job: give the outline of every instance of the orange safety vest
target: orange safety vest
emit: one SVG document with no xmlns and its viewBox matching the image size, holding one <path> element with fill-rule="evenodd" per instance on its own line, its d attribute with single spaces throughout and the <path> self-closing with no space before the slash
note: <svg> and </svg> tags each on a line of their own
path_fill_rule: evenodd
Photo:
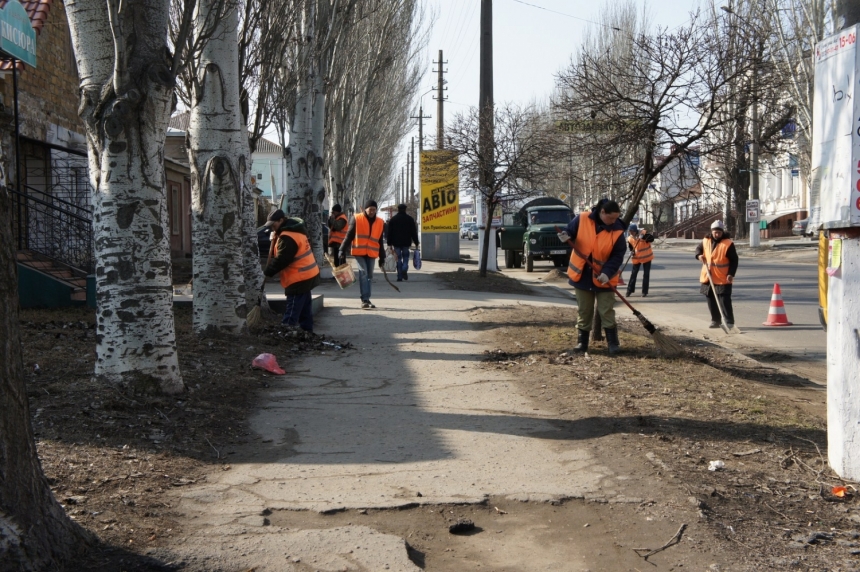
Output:
<svg viewBox="0 0 860 572">
<path fill-rule="evenodd" d="M 329 229 L 329 243 L 336 243 L 341 244 L 346 237 L 347 231 L 347 226 L 345 223 L 344 228 L 338 231 L 333 229 Z M 336 217 L 335 220 L 343 219 L 344 221 L 348 220 L 345 214 L 342 213 Z"/>
<path fill-rule="evenodd" d="M 583 270 L 590 254 L 591 259 L 593 285 L 604 290 L 609 287 L 597 281 L 597 276 L 601 274 L 602 268 L 608 259 L 618 238 L 623 235 L 624 231 L 619 230 L 597 233 L 596 228 L 596 223 L 587 215 L 591 214 L 587 211 L 580 214 L 578 231 L 571 254 L 567 273 L 570 279 L 577 283 L 582 277 Z M 608 284 L 612 286 L 617 286 L 620 273 L 616 273 L 610 280 Z"/>
<path fill-rule="evenodd" d="M 320 271 L 315 259 L 307 237 L 303 234 L 289 231 L 280 231 L 279 236 L 287 236 L 293 239 L 296 243 L 298 247 L 297 254 L 291 263 L 284 269 L 280 273 L 280 284 L 285 288 L 293 284 L 307 280 L 319 275 Z M 275 247 L 275 255 L 277 258 L 277 244 Z"/>
<path fill-rule="evenodd" d="M 355 215 L 355 236 L 351 248 L 351 254 L 354 256 L 366 256 L 372 258 L 378 258 L 380 246 L 384 228 L 384 222 L 378 216 L 375 220 L 372 229 L 367 216 L 363 213 L 359 213 Z"/>
<path fill-rule="evenodd" d="M 628 243 L 632 245 L 634 249 L 632 260 L 632 264 L 637 265 L 643 263 L 652 261 L 654 257 L 652 248 L 650 243 L 646 241 L 641 237 L 636 237 L 628 236 Z"/>
<path fill-rule="evenodd" d="M 703 255 L 706 261 L 712 278 L 715 285 L 727 285 L 729 283 L 727 278 L 730 264 L 727 254 L 728 250 L 733 243 L 731 239 L 725 238 L 719 241 L 716 248 L 712 249 L 712 237 L 705 237 L 702 242 L 703 248 Z M 700 283 L 704 284 L 708 283 L 708 275 L 706 270 L 703 265 L 700 275 Z"/>
</svg>

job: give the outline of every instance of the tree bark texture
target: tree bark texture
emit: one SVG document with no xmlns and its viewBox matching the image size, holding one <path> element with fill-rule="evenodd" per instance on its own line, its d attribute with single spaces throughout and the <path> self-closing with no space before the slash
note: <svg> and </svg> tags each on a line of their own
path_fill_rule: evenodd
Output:
<svg viewBox="0 0 860 572">
<path fill-rule="evenodd" d="M 193 326 L 196 333 L 223 333 L 238 334 L 244 330 L 247 311 L 246 290 L 243 259 L 243 178 L 247 170 L 249 148 L 247 135 L 243 129 L 239 95 L 237 30 L 238 16 L 235 7 L 218 21 L 201 50 L 199 59 L 195 63 L 196 81 L 191 93 L 191 104 L 188 137 L 189 162 L 192 170 Z M 202 0 L 196 18 L 196 30 L 198 37 L 209 33 L 210 12 L 219 9 L 217 0 Z"/>
<path fill-rule="evenodd" d="M 312 73 L 300 85 L 296 105 L 290 127 L 288 186 L 288 206 L 289 214 L 304 219 L 317 263 L 322 263 L 321 224 L 320 207 L 325 197 L 325 191 L 323 178 L 322 139 L 322 131 L 319 127 L 320 123 L 324 124 L 325 113 L 324 94 L 317 92 L 318 83 Z M 315 134 L 321 139 L 316 142 Z"/>
<path fill-rule="evenodd" d="M 0 315 L 0 415 L 0 571 L 19 571 L 63 570 L 76 551 L 93 542 L 91 536 L 71 520 L 55 499 L 44 475 L 38 458 L 31 424 L 24 378 L 19 331 L 17 273 L 15 257 L 16 246 L 12 232 L 11 217 L 3 216 L 0 225 L 0 301 L 5 309 Z M 11 213 L 10 197 L 3 182 L 0 188 L 0 213 Z"/>
<path fill-rule="evenodd" d="M 131 0 L 120 4 L 98 0 L 67 0 L 66 6 L 81 83 L 79 112 L 85 124 L 93 194 L 97 300 L 97 355 L 95 374 L 115 382 L 131 382 L 140 387 L 174 394 L 184 389 L 176 351 L 163 148 L 167 126 L 174 106 L 175 76 L 167 41 L 169 7 L 167 0 Z"/>
</svg>

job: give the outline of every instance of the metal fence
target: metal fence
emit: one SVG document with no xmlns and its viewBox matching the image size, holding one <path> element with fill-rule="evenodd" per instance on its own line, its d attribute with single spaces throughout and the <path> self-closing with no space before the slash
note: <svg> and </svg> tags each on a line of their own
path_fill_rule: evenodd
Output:
<svg viewBox="0 0 860 572">
<path fill-rule="evenodd" d="M 31 140 L 22 140 L 20 164 L 22 176 L 22 184 L 20 189 L 11 188 L 13 199 L 12 211 L 13 227 L 19 250 L 31 251 L 39 256 L 54 260 L 86 274 L 94 273 L 93 236 L 91 199 L 92 194 L 87 173 L 87 158 L 83 153 Z"/>
</svg>

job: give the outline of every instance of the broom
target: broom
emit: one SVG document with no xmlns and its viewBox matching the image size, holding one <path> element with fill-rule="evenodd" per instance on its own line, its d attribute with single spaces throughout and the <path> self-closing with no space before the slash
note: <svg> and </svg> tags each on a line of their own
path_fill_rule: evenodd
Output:
<svg viewBox="0 0 860 572">
<path fill-rule="evenodd" d="M 262 315 L 262 311 L 261 307 L 264 296 L 266 281 L 266 277 L 264 276 L 257 303 L 248 314 L 246 318 L 246 322 L 249 329 L 254 329 L 262 327 L 264 321 Z M 266 265 L 268 268 L 272 256 L 275 244 L 273 240 L 271 242 Z"/>
<path fill-rule="evenodd" d="M 646 318 L 629 303 L 625 297 L 621 295 L 615 287 L 607 283 L 615 294 L 632 312 L 651 336 L 657 348 L 670 357 L 674 357 L 682 355 L 685 351 L 683 347 L 679 343 L 663 334 Z M 586 259 L 585 261 L 589 268 L 594 272 L 594 268 L 591 262 Z M 567 240 L 572 248 L 574 245 L 572 240 Z"/>
<path fill-rule="evenodd" d="M 257 304 L 252 309 L 248 314 L 246 318 L 246 322 L 249 329 L 256 329 L 262 327 L 263 321 L 261 308 L 266 281 L 265 276 L 261 287 Z"/>
</svg>

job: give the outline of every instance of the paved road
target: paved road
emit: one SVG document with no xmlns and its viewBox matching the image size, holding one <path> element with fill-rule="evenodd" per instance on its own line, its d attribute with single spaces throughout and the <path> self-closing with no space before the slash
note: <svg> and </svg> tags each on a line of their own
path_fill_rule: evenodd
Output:
<svg viewBox="0 0 860 572">
<path fill-rule="evenodd" d="M 826 335 L 818 320 L 817 267 L 815 263 L 815 249 L 810 247 L 791 251 L 768 251 L 755 255 L 744 249 L 739 249 L 741 260 L 733 296 L 736 324 L 744 334 L 740 336 L 725 336 L 720 330 L 708 330 L 710 318 L 704 297 L 699 293 L 698 279 L 700 265 L 694 258 L 694 243 L 655 249 L 649 297 L 640 298 L 641 274 L 631 303 L 651 320 L 662 327 L 679 328 L 746 352 L 765 351 L 788 354 L 792 363 L 802 365 L 803 374 L 822 384 L 826 382 Z M 769 327 L 761 325 L 767 318 L 774 283 L 780 284 L 788 318 L 794 324 L 789 327 Z M 504 269 L 503 252 L 499 257 L 499 266 L 505 274 L 527 281 L 538 280 L 554 267 L 548 262 L 536 262 L 534 273 L 528 273 L 523 269 Z M 461 240 L 461 253 L 477 261 L 477 241 Z M 571 289 L 564 281 L 558 283 L 561 288 Z M 623 278 L 630 278 L 629 264 Z"/>
</svg>

